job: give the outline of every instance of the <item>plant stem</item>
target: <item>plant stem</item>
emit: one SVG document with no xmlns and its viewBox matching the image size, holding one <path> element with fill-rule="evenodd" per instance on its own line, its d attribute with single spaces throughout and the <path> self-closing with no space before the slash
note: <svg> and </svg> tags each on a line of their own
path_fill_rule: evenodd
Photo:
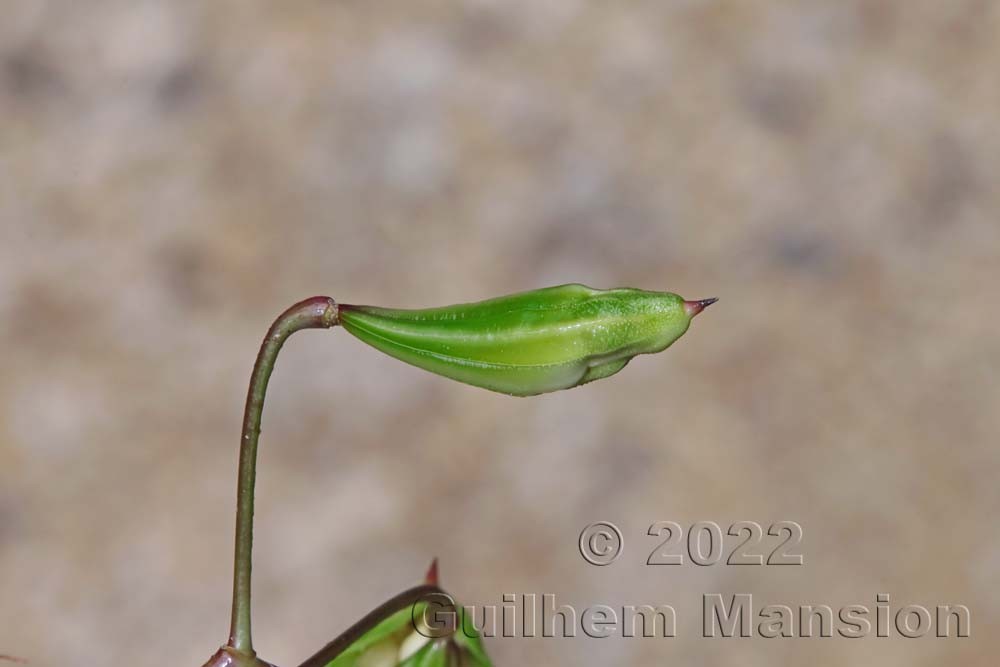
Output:
<svg viewBox="0 0 1000 667">
<path fill-rule="evenodd" d="M 245 407 L 239 461 L 232 614 L 230 635 L 228 645 L 238 652 L 250 656 L 254 656 L 251 632 L 251 581 L 255 471 L 261 420 L 267 386 L 278 354 L 286 339 L 296 331 L 312 328 L 331 328 L 339 323 L 338 305 L 330 297 L 312 297 L 294 305 L 281 314 L 271 326 L 261 346 L 253 369 Z"/>
</svg>

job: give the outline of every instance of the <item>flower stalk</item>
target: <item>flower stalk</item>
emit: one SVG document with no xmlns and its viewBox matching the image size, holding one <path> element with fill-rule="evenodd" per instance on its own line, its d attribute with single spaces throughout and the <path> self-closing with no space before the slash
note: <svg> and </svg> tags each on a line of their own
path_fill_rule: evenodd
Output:
<svg viewBox="0 0 1000 667">
<path fill-rule="evenodd" d="M 228 645 L 238 653 L 250 657 L 255 656 L 251 631 L 251 583 L 255 473 L 262 414 L 267 387 L 279 352 L 289 336 L 300 330 L 313 328 L 328 329 L 338 324 L 338 306 L 331 297 L 312 297 L 293 305 L 279 316 L 271 326 L 261 346 L 253 369 L 245 407 L 239 459 L 233 596 L 230 635 Z"/>
</svg>

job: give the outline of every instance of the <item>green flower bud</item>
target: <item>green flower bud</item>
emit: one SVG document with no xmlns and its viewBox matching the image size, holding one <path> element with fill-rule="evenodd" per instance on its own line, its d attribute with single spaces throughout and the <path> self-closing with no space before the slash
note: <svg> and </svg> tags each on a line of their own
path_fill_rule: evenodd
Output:
<svg viewBox="0 0 1000 667">
<path fill-rule="evenodd" d="M 479 302 L 431 309 L 406 310 L 363 306 L 339 305 L 339 323 L 357 338 L 398 359 L 452 379 L 510 395 L 528 396 L 570 388 L 618 373 L 635 355 L 662 351 L 684 334 L 694 316 L 716 300 L 686 301 L 676 294 L 629 289 L 595 290 L 577 283 L 515 294 Z"/>
</svg>

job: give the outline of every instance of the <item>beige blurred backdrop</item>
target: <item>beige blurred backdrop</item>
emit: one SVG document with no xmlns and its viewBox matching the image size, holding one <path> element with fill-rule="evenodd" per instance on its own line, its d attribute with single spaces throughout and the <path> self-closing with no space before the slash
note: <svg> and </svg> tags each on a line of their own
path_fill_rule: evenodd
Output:
<svg viewBox="0 0 1000 667">
<path fill-rule="evenodd" d="M 996 288 L 1000 279 L 1000 3 L 985 1 L 646 2 L 16 1 L 3 3 L 0 36 L 0 650 L 40 665 L 199 665 L 227 637 L 236 459 L 245 386 L 258 344 L 270 320 L 290 302 L 318 293 L 347 302 L 409 307 L 441 305 L 567 282 L 676 291 L 689 298 L 721 297 L 670 352 L 638 359 L 615 378 L 556 395 L 517 400 L 443 380 L 385 357 L 339 331 L 300 333 L 286 347 L 273 378 L 261 446 L 255 562 L 255 640 L 260 655 L 283 666 L 296 664 L 381 600 L 418 581 L 432 556 L 441 557 L 443 583 L 466 604 L 499 604 L 502 594 L 550 593 L 573 606 L 672 604 L 679 614 L 676 639 L 494 639 L 486 643 L 498 665 L 994 665 L 1000 644 L 1000 539 L 997 534 L 1000 335 Z M 972 613 L 968 639 L 702 639 L 701 595 L 751 593 L 759 603 L 875 606 L 876 593 L 889 593 L 894 605 L 965 604 Z M 798 521 L 804 528 L 803 567 L 647 567 L 657 542 L 645 532 L 657 521 Z M 580 529 L 600 519 L 620 525 L 627 548 L 614 566 L 590 567 L 576 551 Z"/>
</svg>

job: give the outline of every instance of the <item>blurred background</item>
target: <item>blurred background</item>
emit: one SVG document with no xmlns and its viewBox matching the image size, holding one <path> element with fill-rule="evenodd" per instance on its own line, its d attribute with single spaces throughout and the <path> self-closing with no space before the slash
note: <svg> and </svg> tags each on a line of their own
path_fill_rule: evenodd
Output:
<svg viewBox="0 0 1000 667">
<path fill-rule="evenodd" d="M 998 461 L 1000 342 L 996 290 L 1000 275 L 1000 3 L 978 0 L 798 2 L 443 2 L 12 0 L 0 20 L 0 650 L 40 665 L 200 664 L 227 638 L 237 445 L 246 384 L 260 338 L 275 315 L 298 298 L 325 293 L 345 302 L 407 307 L 442 305 L 568 282 L 676 291 L 688 298 L 721 297 L 670 352 L 637 360 L 613 379 L 554 395 L 520 400 L 453 383 L 401 364 L 339 332 L 302 332 L 285 348 L 272 382 L 260 452 L 255 570 L 255 645 L 263 658 L 294 665 L 383 599 L 419 581 L 433 555 L 441 557 L 442 583 L 466 604 L 499 604 L 502 594 L 550 593 L 573 606 L 672 604 L 679 614 L 676 639 L 494 639 L 486 643 L 497 665 L 994 665 L 1000 644 L 1000 562 Z M 756 603 L 874 605 L 876 593 L 889 593 L 894 605 L 965 604 L 973 617 L 969 639 L 703 639 L 701 595 L 752 593 Z M 645 533 L 655 521 L 798 521 L 803 527 L 803 567 L 645 566 L 658 541 Z M 614 566 L 594 568 L 577 553 L 579 531 L 598 519 L 616 522 L 624 532 L 626 551 Z"/>
</svg>

